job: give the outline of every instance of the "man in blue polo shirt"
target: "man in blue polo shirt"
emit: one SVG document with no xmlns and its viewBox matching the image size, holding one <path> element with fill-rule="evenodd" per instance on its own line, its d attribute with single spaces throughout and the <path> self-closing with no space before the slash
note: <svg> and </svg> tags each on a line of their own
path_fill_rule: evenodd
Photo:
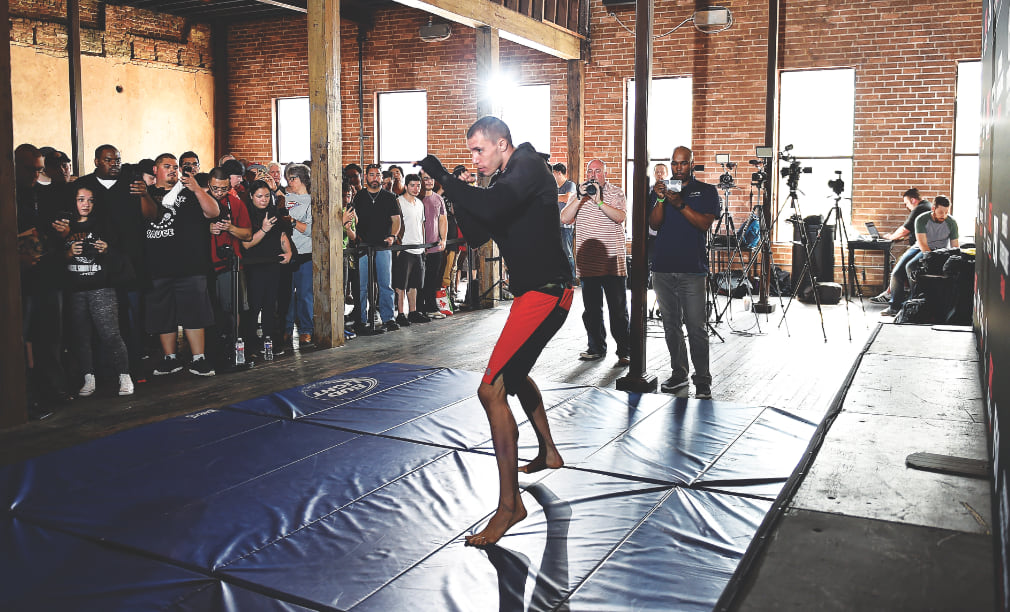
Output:
<svg viewBox="0 0 1010 612">
<path fill-rule="evenodd" d="M 655 185 L 656 203 L 649 215 L 649 226 L 657 232 L 652 258 L 653 282 L 663 321 L 666 340 L 671 360 L 672 376 L 660 386 L 663 392 L 672 393 L 688 385 L 688 351 L 681 325 L 686 325 L 691 359 L 694 369 L 695 398 L 711 399 L 711 375 L 709 369 L 709 347 L 706 327 L 705 286 L 708 270 L 706 234 L 721 211 L 719 196 L 715 187 L 696 180 L 693 174 L 694 163 L 692 151 L 685 147 L 676 147 L 671 160 L 672 181 L 668 188 L 661 180 Z"/>
</svg>

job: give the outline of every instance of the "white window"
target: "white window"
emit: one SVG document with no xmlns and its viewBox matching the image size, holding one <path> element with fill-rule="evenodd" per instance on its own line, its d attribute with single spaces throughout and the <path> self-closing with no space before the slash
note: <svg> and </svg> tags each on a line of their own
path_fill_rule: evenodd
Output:
<svg viewBox="0 0 1010 612">
<path fill-rule="evenodd" d="M 953 180 L 951 197 L 952 203 L 952 212 L 959 223 L 959 230 L 962 235 L 973 233 L 974 229 L 969 223 L 977 215 L 979 183 L 979 151 L 981 107 L 981 61 L 970 61 L 958 63 L 954 144 Z"/>
<path fill-rule="evenodd" d="M 396 91 L 379 93 L 377 103 L 377 161 L 385 167 L 392 164 L 397 164 L 405 168 L 412 167 L 414 162 L 423 158 L 427 153 L 427 100 L 425 91 Z"/>
<path fill-rule="evenodd" d="M 502 119 L 509 127 L 513 142 L 516 146 L 529 141 L 536 151 L 545 153 L 550 152 L 550 85 L 523 85 L 515 87 L 511 94 L 505 97 L 502 103 Z M 552 163 L 559 160 L 552 159 Z"/>
<path fill-rule="evenodd" d="M 292 97 L 275 99 L 275 159 L 282 164 L 310 160 L 309 97 Z"/>
<path fill-rule="evenodd" d="M 795 201 L 791 196 L 787 178 L 781 178 L 781 170 L 792 166 L 780 160 L 779 197 L 780 214 L 777 228 L 779 239 L 788 240 L 792 235 L 792 228 L 786 221 L 795 214 L 804 217 L 820 215 L 826 218 L 834 205 L 836 194 L 827 182 L 841 178 L 845 187 L 837 196 L 841 220 L 832 213 L 830 221 L 831 225 L 851 224 L 851 188 L 853 161 L 855 74 L 853 68 L 782 72 L 780 90 L 779 141 L 782 149 L 792 144 L 791 153 L 799 163 L 798 181 Z"/>
<path fill-rule="evenodd" d="M 674 148 L 678 146 L 691 147 L 692 135 L 692 77 L 653 78 L 649 102 L 648 140 L 649 163 L 648 173 L 651 178 L 656 164 L 663 163 L 669 168 L 669 164 Z M 627 105 L 625 135 L 626 164 L 624 182 L 626 194 L 633 178 L 633 165 L 635 122 L 635 79 L 629 79 L 627 83 Z M 587 156 L 591 158 L 594 154 L 587 150 Z"/>
</svg>

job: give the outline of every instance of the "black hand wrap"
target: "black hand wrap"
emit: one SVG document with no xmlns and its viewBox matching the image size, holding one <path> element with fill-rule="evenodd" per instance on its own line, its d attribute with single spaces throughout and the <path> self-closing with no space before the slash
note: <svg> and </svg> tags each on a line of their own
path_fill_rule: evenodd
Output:
<svg viewBox="0 0 1010 612">
<path fill-rule="evenodd" d="M 449 171 L 447 170 L 439 159 L 433 155 L 429 154 L 427 156 L 415 164 L 421 167 L 422 170 L 434 179 L 443 184 L 446 176 L 450 175 Z"/>
</svg>

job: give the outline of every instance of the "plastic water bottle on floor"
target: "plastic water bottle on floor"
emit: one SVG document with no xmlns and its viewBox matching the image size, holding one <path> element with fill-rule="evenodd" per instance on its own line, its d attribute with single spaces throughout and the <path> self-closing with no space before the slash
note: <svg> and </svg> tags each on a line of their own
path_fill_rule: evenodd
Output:
<svg viewBox="0 0 1010 612">
<path fill-rule="evenodd" d="M 235 346 L 235 365 L 241 365 L 245 364 L 245 345 L 243 339 L 240 337 L 236 339 Z"/>
<path fill-rule="evenodd" d="M 271 338 L 269 336 L 265 336 L 263 343 L 263 356 L 264 360 L 268 361 L 272 361 L 274 357 L 272 342 Z"/>
</svg>

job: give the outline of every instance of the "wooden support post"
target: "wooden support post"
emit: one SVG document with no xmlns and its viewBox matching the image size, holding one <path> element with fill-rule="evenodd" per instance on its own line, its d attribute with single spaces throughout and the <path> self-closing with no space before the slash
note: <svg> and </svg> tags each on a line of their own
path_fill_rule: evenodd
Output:
<svg viewBox="0 0 1010 612">
<path fill-rule="evenodd" d="M 636 7 L 635 84 L 635 116 L 633 156 L 634 160 L 633 180 L 630 192 L 632 207 L 632 268 L 629 272 L 632 280 L 631 303 L 631 363 L 628 375 L 616 381 L 616 389 L 635 392 L 655 392 L 658 381 L 654 375 L 648 376 L 645 371 L 646 339 L 646 301 L 648 268 L 647 259 L 647 238 L 648 232 L 646 222 L 649 186 L 648 165 L 649 157 L 647 144 L 649 99 L 651 90 L 653 45 L 652 46 L 653 0 L 637 0 Z"/>
<path fill-rule="evenodd" d="M 571 180 L 580 183 L 583 177 L 582 170 L 584 155 L 584 116 L 583 112 L 585 64 L 582 60 L 568 60 L 567 65 L 567 97 L 568 101 L 566 125 L 567 129 L 567 142 L 568 156 L 567 163 Z"/>
<path fill-rule="evenodd" d="M 314 314 L 314 342 L 323 349 L 344 344 L 343 229 L 340 219 L 342 212 L 342 157 L 341 110 L 339 90 L 340 66 L 340 0 L 308 0 L 308 29 L 310 121 L 310 140 L 312 164 L 311 189 L 313 223 L 312 232 Z"/>
<path fill-rule="evenodd" d="M 497 76 L 499 69 L 499 30 L 486 26 L 476 28 L 476 58 L 478 86 L 477 118 L 491 115 L 501 117 L 501 103 L 494 93 L 481 85 Z M 497 246 L 492 240 L 477 249 L 475 263 L 479 272 L 479 294 L 484 298 L 480 301 L 483 307 L 494 307 L 500 294 L 496 286 L 501 280 L 499 272 L 499 262 L 495 260 L 501 256 Z M 481 176 L 479 180 L 482 186 L 486 186 L 489 178 Z"/>
<path fill-rule="evenodd" d="M 210 167 L 217 166 L 216 161 L 228 152 L 230 136 L 228 118 L 229 95 L 228 88 L 228 26 L 226 20 L 220 20 L 212 24 L 212 53 L 214 88 L 214 147 L 214 162 Z"/>
<path fill-rule="evenodd" d="M 763 241 L 761 252 L 759 300 L 752 305 L 752 311 L 759 314 L 767 314 L 773 312 L 776 307 L 769 300 L 772 273 L 771 268 L 771 236 L 775 229 L 771 226 L 774 197 L 772 186 L 778 184 L 776 155 L 777 149 L 777 127 L 778 76 L 779 0 L 769 0 L 768 43 L 768 59 L 766 76 L 765 146 L 771 147 L 772 157 L 768 159 L 767 169 L 769 176 L 769 181 L 763 194 L 762 213 L 767 239 Z M 887 279 L 884 279 L 886 289 Z"/>
<path fill-rule="evenodd" d="M 15 177 L 13 161 L 13 112 L 11 86 L 10 44 L 0 45 L 0 240 L 0 302 L 0 391 L 0 428 L 22 424 L 27 421 L 26 390 L 26 370 L 22 324 L 20 265 L 17 247 L 17 215 L 15 193 Z M 0 23 L 9 24 L 9 3 L 3 3 L 0 7 Z"/>
<path fill-rule="evenodd" d="M 68 22 L 68 61 L 71 131 L 71 151 L 72 171 L 75 176 L 82 176 L 81 156 L 84 150 L 83 131 L 83 101 L 81 81 L 81 51 L 80 28 L 80 0 L 67 0 Z"/>
</svg>

